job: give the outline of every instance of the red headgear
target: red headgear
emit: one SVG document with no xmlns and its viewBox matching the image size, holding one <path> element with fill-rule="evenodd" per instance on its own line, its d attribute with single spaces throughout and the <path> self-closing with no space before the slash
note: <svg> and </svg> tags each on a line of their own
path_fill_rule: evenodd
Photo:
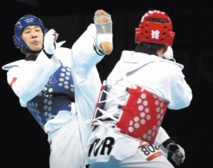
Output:
<svg viewBox="0 0 213 168">
<path fill-rule="evenodd" d="M 135 41 L 136 43 L 140 43 L 144 42 L 149 43 L 164 44 L 167 46 L 172 46 L 175 34 L 176 33 L 172 31 L 172 23 L 168 15 L 164 12 L 157 10 L 152 10 L 154 11 L 149 11 L 143 15 L 143 16 L 140 23 L 138 28 L 135 29 Z"/>
</svg>

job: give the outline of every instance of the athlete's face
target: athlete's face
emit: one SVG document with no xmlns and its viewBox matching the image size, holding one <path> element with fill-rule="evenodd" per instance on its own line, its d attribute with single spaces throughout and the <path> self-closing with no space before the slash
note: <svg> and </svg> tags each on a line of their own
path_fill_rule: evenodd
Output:
<svg viewBox="0 0 213 168">
<path fill-rule="evenodd" d="M 26 44 L 29 48 L 30 50 L 34 51 L 38 51 L 42 49 L 43 47 L 43 41 L 44 35 L 42 30 L 40 26 L 32 25 L 33 26 L 28 26 L 23 30 L 22 34 L 22 38 Z"/>
</svg>

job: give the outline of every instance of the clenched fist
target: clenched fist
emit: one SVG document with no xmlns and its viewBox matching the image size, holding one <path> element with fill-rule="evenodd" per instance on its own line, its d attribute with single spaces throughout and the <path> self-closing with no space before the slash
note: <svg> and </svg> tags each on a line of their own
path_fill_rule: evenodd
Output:
<svg viewBox="0 0 213 168">
<path fill-rule="evenodd" d="M 44 52 L 49 55 L 53 55 L 54 52 L 56 48 L 56 31 L 53 29 L 51 29 L 45 34 L 44 39 Z"/>
</svg>

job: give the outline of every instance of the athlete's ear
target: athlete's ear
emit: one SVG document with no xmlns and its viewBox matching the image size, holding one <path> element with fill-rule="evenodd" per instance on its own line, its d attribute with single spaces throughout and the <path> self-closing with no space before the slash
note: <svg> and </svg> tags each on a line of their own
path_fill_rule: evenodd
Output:
<svg viewBox="0 0 213 168">
<path fill-rule="evenodd" d="M 59 33 L 56 32 L 55 41 L 57 41 L 59 36 Z"/>
</svg>

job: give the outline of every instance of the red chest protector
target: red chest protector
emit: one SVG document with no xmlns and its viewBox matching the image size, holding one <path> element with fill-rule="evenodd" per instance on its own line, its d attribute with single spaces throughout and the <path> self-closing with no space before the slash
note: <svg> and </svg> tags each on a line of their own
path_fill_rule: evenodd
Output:
<svg viewBox="0 0 213 168">
<path fill-rule="evenodd" d="M 129 92 L 129 96 L 126 105 L 124 105 L 120 107 L 123 111 L 119 118 L 119 120 L 117 123 L 117 128 L 118 126 L 120 132 L 136 138 L 142 140 L 152 143 L 154 142 L 160 126 L 161 126 L 167 107 L 167 102 L 159 98 L 148 91 L 138 86 L 137 87 L 136 89 L 128 88 L 127 91 Z"/>
</svg>

